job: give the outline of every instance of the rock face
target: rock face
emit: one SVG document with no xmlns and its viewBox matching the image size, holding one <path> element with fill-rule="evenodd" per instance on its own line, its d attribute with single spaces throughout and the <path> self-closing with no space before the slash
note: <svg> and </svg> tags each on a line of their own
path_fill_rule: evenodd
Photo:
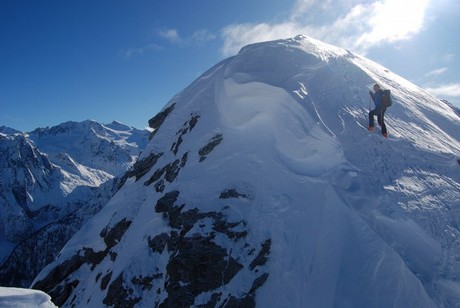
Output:
<svg viewBox="0 0 460 308">
<path fill-rule="evenodd" d="M 255 44 L 243 48 L 238 55 L 218 63 L 171 100 L 160 113 L 149 121 L 154 132 L 138 160 L 120 181 L 119 189 L 107 205 L 75 234 L 56 259 L 36 277 L 32 287 L 48 292 L 57 306 L 163 307 L 424 307 L 447 306 L 460 301 L 460 296 L 453 289 L 460 274 L 459 209 L 460 176 L 458 163 L 460 127 L 458 116 L 445 104 L 373 62 L 341 49 L 301 36 L 292 39 Z M 367 130 L 368 85 L 377 82 L 393 92 L 393 105 L 388 112 L 389 139 L 384 139 L 379 133 L 369 134 Z"/>
<path fill-rule="evenodd" d="M 78 122 L 69 122 L 50 128 L 40 128 L 28 134 L 24 134 L 15 130 L 2 127 L 0 138 L 0 211 L 1 215 L 0 242 L 2 246 L 0 262 L 0 284 L 4 286 L 21 287 L 28 287 L 40 270 L 55 258 L 59 251 L 75 232 L 92 216 L 104 206 L 116 190 L 118 179 L 134 162 L 140 150 L 146 144 L 148 132 L 134 129 L 115 122 L 105 126 L 93 121 Z"/>
</svg>

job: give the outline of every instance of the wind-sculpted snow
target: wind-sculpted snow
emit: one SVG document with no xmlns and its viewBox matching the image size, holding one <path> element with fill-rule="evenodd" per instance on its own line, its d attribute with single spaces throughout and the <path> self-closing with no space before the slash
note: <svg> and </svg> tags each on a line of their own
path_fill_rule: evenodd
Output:
<svg viewBox="0 0 460 308">
<path fill-rule="evenodd" d="M 375 63 L 346 51 L 302 36 L 291 39 L 260 43 L 244 47 L 239 54 L 216 65 L 173 98 L 158 115 L 149 120 L 155 132 L 138 161 L 123 179 L 122 186 L 107 205 L 68 242 L 58 258 L 38 275 L 33 285 L 51 294 L 55 303 L 61 306 L 189 307 L 450 307 L 460 303 L 460 232 L 458 228 L 460 221 L 460 119 L 450 107 L 407 81 Z M 394 104 L 386 113 L 389 139 L 368 131 L 369 89 L 376 82 L 392 91 Z M 115 240 L 108 242 L 105 234 L 123 221 L 130 221 Z"/>
</svg>

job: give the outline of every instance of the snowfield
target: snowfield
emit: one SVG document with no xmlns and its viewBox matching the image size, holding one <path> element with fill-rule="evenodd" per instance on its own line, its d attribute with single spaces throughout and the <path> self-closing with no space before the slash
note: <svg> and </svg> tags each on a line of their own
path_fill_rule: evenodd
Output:
<svg viewBox="0 0 460 308">
<path fill-rule="evenodd" d="M 50 296 L 40 291 L 28 289 L 12 288 L 8 288 L 0 287 L 0 307 L 5 308 L 52 308 L 56 307 L 51 301 Z"/>
<path fill-rule="evenodd" d="M 123 186 L 107 205 L 70 240 L 57 259 L 40 273 L 32 286 L 48 292 L 58 306 L 87 305 L 98 306 L 123 304 L 140 307 L 181 305 L 284 307 L 451 307 L 460 304 L 460 130 L 460 119 L 449 106 L 378 64 L 347 51 L 303 36 L 290 39 L 260 43 L 244 47 L 237 56 L 223 60 L 174 97 L 150 123 L 156 131 Z M 375 82 L 392 91 L 393 105 L 385 113 L 389 139 L 383 138 L 379 131 L 368 133 L 369 90 Z"/>
</svg>

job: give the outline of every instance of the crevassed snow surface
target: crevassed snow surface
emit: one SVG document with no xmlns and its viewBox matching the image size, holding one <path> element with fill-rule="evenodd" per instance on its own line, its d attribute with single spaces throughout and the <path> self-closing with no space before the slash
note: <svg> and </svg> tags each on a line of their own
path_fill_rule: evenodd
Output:
<svg viewBox="0 0 460 308">
<path fill-rule="evenodd" d="M 36 290 L 16 288 L 10 288 L 0 287 L 0 307 L 5 308 L 55 308 L 56 306 L 52 303 L 49 295 L 40 291 Z"/>
<path fill-rule="evenodd" d="M 122 273 L 129 285 L 130 277 L 148 275 L 152 267 L 165 268 L 169 255 L 152 253 L 146 245 L 146 238 L 169 230 L 164 217 L 154 211 L 154 205 L 164 194 L 143 183 L 159 168 L 188 152 L 187 162 L 173 183 L 165 182 L 165 192 L 180 190 L 178 204 L 185 204 L 184 210 L 196 208 L 206 212 L 225 209 L 226 215 L 235 221 L 245 219 L 250 231 L 245 241 L 258 244 L 269 238 L 272 244 L 265 268 L 269 274 L 267 281 L 257 290 L 255 301 L 259 307 L 450 307 L 460 303 L 460 119 L 450 107 L 409 82 L 373 62 L 346 51 L 302 36 L 290 39 L 245 46 L 239 54 L 218 64 L 173 98 L 166 107 L 175 106 L 141 156 L 163 152 L 156 165 L 140 180 L 129 179 L 108 205 L 67 244 L 57 261 L 46 268 L 35 280 L 40 281 L 55 267 L 84 247 L 103 250 L 105 245 L 100 236 L 102 228 L 125 217 L 134 222 L 114 249 L 118 255 L 116 261 L 104 260 L 93 270 L 86 266 L 72 273 L 72 278 L 80 281 L 70 298 L 76 295 L 75 303 L 101 303 L 108 289 L 96 290 L 92 287 L 98 276 L 113 268 L 112 281 Z M 370 103 L 368 91 L 375 82 L 392 91 L 393 104 L 385 116 L 390 138 L 384 140 L 378 128 L 373 134 L 367 131 L 367 114 Z M 159 279 L 150 290 L 134 289 L 134 295 L 140 298 L 139 307 L 162 302 L 168 295 L 163 287 L 166 281 Z M 226 285 L 215 291 L 223 294 L 218 304 L 224 304 L 226 295 L 248 293 L 248 270 L 243 269 Z M 200 116 L 196 126 L 185 135 L 176 154 L 171 151 L 182 127 L 192 114 Z M 199 150 L 218 134 L 222 136 L 222 142 L 200 162 Z M 226 188 L 234 188 L 248 198 L 220 200 L 218 195 Z M 238 253 L 243 250 L 239 243 L 225 243 L 234 258 L 242 261 Z M 211 294 L 205 292 L 196 298 L 195 305 L 206 304 Z"/>
</svg>

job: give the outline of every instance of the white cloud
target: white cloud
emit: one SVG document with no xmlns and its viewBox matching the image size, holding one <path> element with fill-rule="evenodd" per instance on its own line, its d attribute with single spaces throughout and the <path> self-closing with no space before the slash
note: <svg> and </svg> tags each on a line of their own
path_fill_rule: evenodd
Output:
<svg viewBox="0 0 460 308">
<path fill-rule="evenodd" d="M 177 30 L 175 29 L 164 29 L 159 31 L 160 36 L 168 40 L 173 43 L 177 43 L 182 41 Z"/>
<path fill-rule="evenodd" d="M 375 10 L 369 21 L 372 28 L 370 35 L 374 36 L 374 40 L 385 40 L 390 42 L 407 39 L 422 29 L 424 19 L 425 10 L 428 0 L 407 0 L 403 1 L 397 0 L 387 0 L 383 2 L 375 2 L 374 5 Z"/>
<path fill-rule="evenodd" d="M 393 43 L 410 38 L 415 34 L 422 30 L 425 10 L 428 0 L 385 0 L 372 2 L 351 0 L 346 2 L 305 0 L 298 0 L 291 11 L 290 16 L 285 20 L 278 23 L 240 24 L 235 24 L 225 27 L 222 32 L 224 43 L 221 51 L 225 57 L 236 54 L 240 48 L 250 43 L 291 37 L 301 33 L 344 48 L 350 49 L 356 52 L 365 54 L 371 47 L 385 43 Z"/>
<path fill-rule="evenodd" d="M 425 78 L 426 77 L 438 76 L 442 74 L 448 70 L 448 68 L 444 67 L 442 68 L 436 69 L 429 72 L 425 74 Z"/>
<path fill-rule="evenodd" d="M 439 85 L 434 87 L 426 88 L 425 90 L 434 95 L 438 97 L 460 97 L 460 83 L 449 83 L 451 84 L 447 84 Z"/>
</svg>

